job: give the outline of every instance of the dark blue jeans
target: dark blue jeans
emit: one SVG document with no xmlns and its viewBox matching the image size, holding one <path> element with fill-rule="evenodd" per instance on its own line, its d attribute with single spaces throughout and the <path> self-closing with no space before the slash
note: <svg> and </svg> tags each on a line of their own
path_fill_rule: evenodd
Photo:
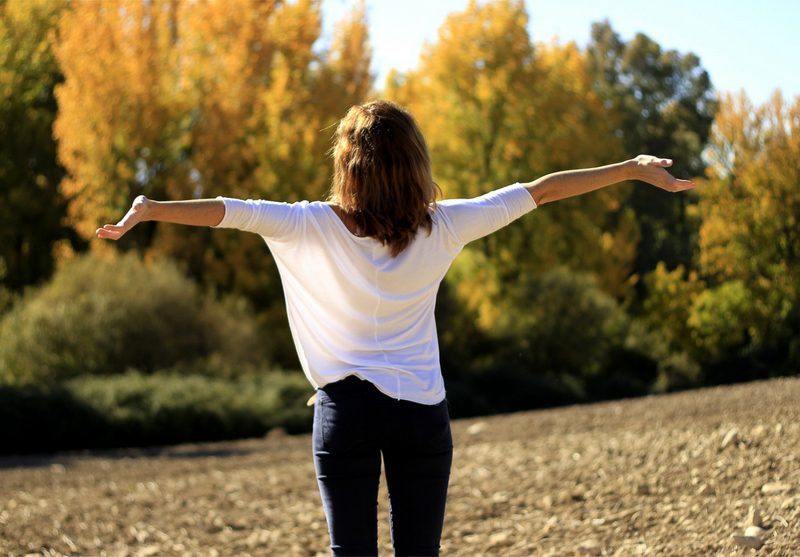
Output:
<svg viewBox="0 0 800 557">
<path fill-rule="evenodd" d="M 333 556 L 377 556 L 377 505 L 382 453 L 389 496 L 392 540 L 396 556 L 438 556 L 453 450 L 447 404 L 427 405 L 394 399 L 380 392 L 372 383 L 351 376 L 326 386 L 317 391 L 313 432 L 313 449 L 317 476 L 331 538 Z"/>
</svg>

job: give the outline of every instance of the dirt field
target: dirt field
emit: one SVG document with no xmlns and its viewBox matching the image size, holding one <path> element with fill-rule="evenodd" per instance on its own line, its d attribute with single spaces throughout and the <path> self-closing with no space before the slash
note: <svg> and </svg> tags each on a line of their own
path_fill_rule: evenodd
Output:
<svg viewBox="0 0 800 557">
<path fill-rule="evenodd" d="M 454 422 L 456 452 L 442 546 L 442 555 L 497 555 L 734 556 L 745 555 L 800 556 L 800 379 L 786 379 L 671 395 Z M 273 436 L 241 442 L 173 447 L 157 451 L 139 451 L 0 460 L 0 555 L 216 556 L 307 556 L 328 555 L 328 538 L 311 461 L 309 437 Z M 756 539 L 733 538 L 745 534 L 752 506 L 761 509 L 764 545 L 758 550 L 738 545 Z M 382 554 L 391 555 L 386 494 L 380 500 Z"/>
</svg>

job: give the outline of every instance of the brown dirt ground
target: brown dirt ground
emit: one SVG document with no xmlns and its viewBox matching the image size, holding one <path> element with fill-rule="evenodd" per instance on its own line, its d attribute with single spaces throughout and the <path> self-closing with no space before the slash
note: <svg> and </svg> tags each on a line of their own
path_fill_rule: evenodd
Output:
<svg viewBox="0 0 800 557">
<path fill-rule="evenodd" d="M 456 449 L 442 548 L 442 555 L 541 556 L 545 555 L 684 556 L 800 555 L 800 379 L 782 379 L 654 397 L 458 421 L 453 424 Z M 219 555 L 319 556 L 329 554 L 327 533 L 310 455 L 310 436 L 270 436 L 264 439 L 158 449 L 0 459 L 0 555 L 214 556 Z M 732 536 L 744 533 L 751 506 L 760 507 L 768 533 L 764 546 L 757 550 L 739 547 Z M 391 555 L 386 494 L 381 493 L 379 541 L 384 555 Z"/>
</svg>

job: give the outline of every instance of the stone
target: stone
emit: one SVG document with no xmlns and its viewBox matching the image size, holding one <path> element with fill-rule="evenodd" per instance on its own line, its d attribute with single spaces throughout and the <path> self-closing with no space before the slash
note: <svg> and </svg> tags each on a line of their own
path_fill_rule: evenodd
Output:
<svg viewBox="0 0 800 557">
<path fill-rule="evenodd" d="M 652 552 L 646 544 L 642 543 L 637 543 L 630 545 L 623 545 L 614 553 L 614 557 L 638 557 L 650 555 Z"/>
<path fill-rule="evenodd" d="M 762 493 L 767 494 L 782 493 L 788 491 L 793 487 L 789 484 L 777 482 L 772 482 L 763 485 L 761 489 Z"/>
<path fill-rule="evenodd" d="M 586 500 L 586 495 L 588 491 L 585 485 L 581 484 L 577 484 L 573 489 L 571 493 L 571 499 L 575 501 L 582 501 Z"/>
<path fill-rule="evenodd" d="M 476 435 L 484 431 L 488 426 L 487 422 L 476 422 L 467 428 L 466 432 L 470 435 Z"/>
<path fill-rule="evenodd" d="M 751 505 L 748 515 L 746 523 L 749 526 L 755 526 L 760 528 L 764 528 L 763 518 L 761 512 L 759 508 Z"/>
<path fill-rule="evenodd" d="M 769 535 L 769 531 L 765 529 L 758 526 L 751 525 L 746 528 L 744 536 L 749 537 L 754 537 L 762 540 L 766 539 Z"/>
<path fill-rule="evenodd" d="M 505 547 L 513 544 L 513 539 L 511 535 L 505 532 L 497 532 L 499 533 L 492 534 L 489 539 L 489 547 Z"/>
<path fill-rule="evenodd" d="M 647 495 L 651 494 L 649 486 L 646 484 L 638 484 L 636 488 L 636 493 L 640 495 Z"/>
<path fill-rule="evenodd" d="M 595 540 L 585 540 L 578 545 L 577 550 L 578 555 L 583 556 L 587 556 L 591 557 L 598 556 L 602 555 L 602 546 L 599 541 Z"/>
<path fill-rule="evenodd" d="M 738 429 L 734 428 L 730 430 L 725 435 L 721 444 L 721 449 L 724 449 L 731 445 L 738 443 L 739 437 Z"/>
</svg>

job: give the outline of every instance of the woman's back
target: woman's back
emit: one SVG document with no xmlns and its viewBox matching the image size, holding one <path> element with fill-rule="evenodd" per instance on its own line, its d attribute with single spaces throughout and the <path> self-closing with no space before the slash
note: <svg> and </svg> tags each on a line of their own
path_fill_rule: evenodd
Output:
<svg viewBox="0 0 800 557">
<path fill-rule="evenodd" d="M 353 235 L 329 204 L 304 202 L 292 204 L 226 199 L 226 216 L 220 226 L 237 228 L 262 235 L 272 251 L 281 274 L 285 292 L 289 321 L 304 371 L 314 386 L 319 387 L 352 374 L 375 383 L 383 392 L 395 398 L 430 404 L 439 403 L 444 397 L 434 316 L 435 301 L 439 285 L 451 263 L 466 243 L 498 229 L 535 207 L 529 193 L 520 186 L 512 186 L 473 200 L 450 200 L 430 209 L 432 226 L 430 233 L 420 230 L 414 239 L 398 255 L 392 255 L 391 247 L 372 238 Z"/>
</svg>

